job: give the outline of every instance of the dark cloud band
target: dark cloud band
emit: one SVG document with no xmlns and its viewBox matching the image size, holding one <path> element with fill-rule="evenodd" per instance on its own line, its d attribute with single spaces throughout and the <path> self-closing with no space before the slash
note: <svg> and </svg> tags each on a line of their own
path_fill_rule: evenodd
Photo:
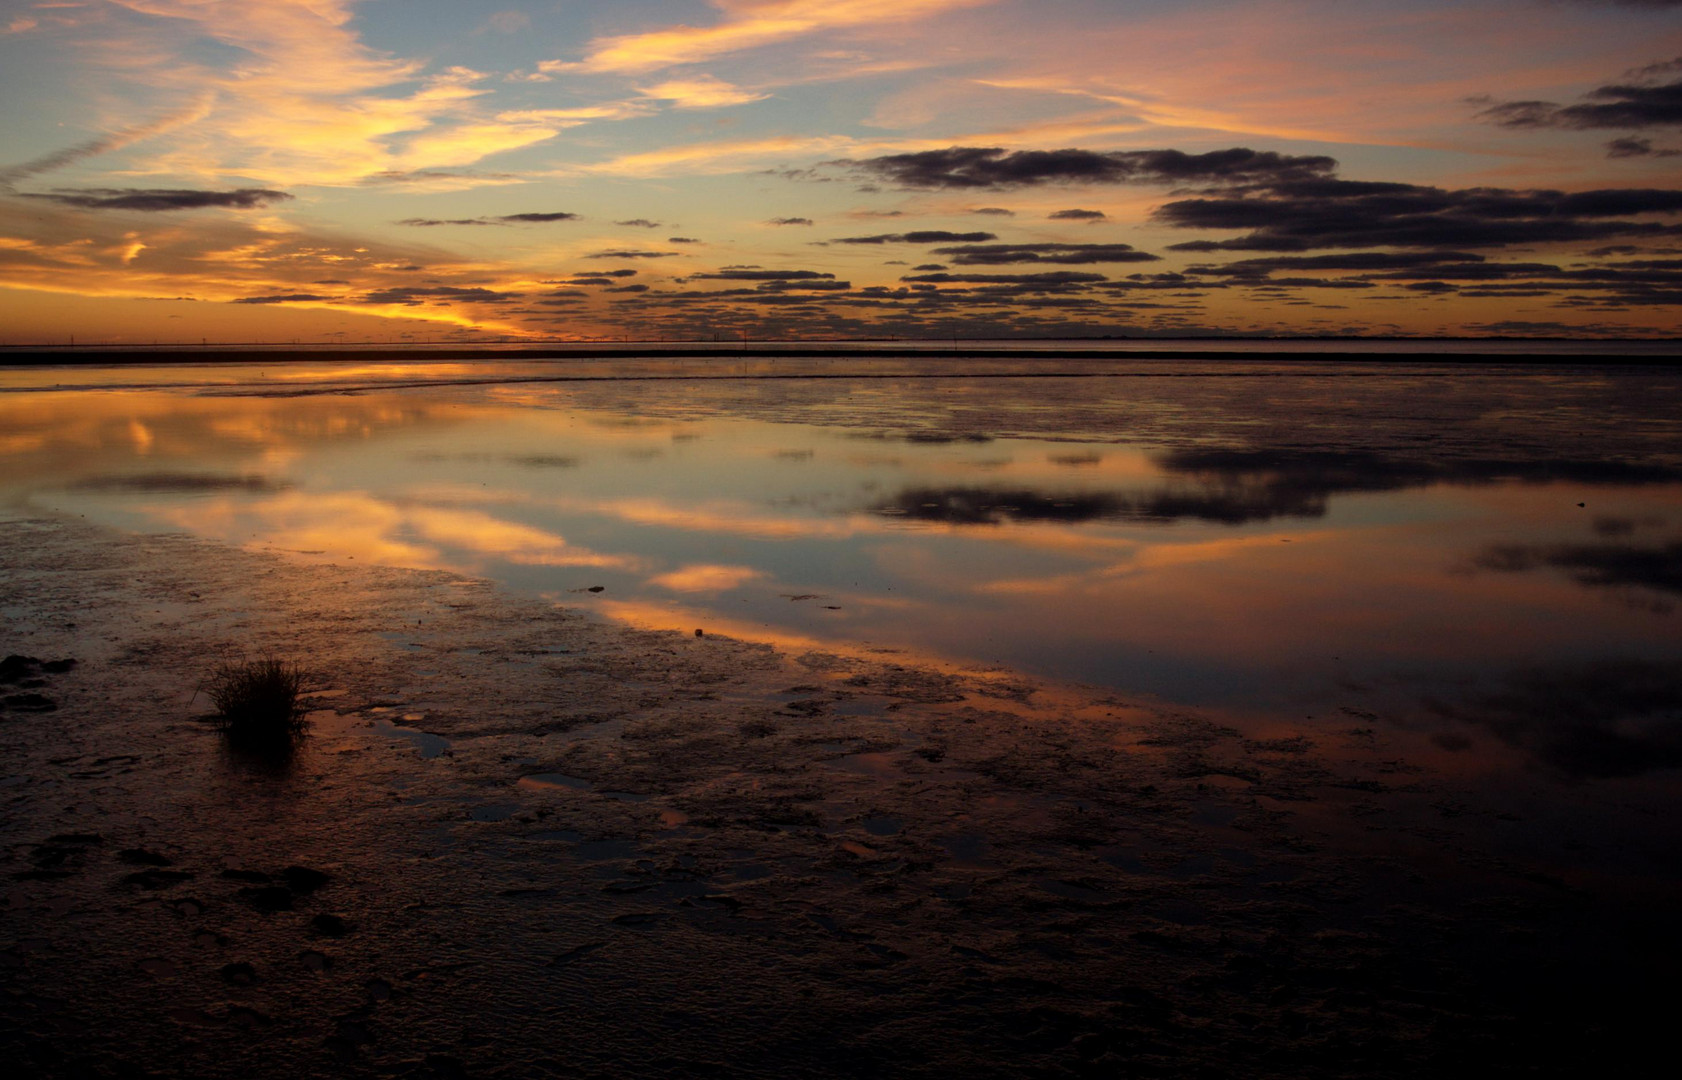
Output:
<svg viewBox="0 0 1682 1080">
<path fill-rule="evenodd" d="M 1230 251 L 1302 251 L 1320 248 L 1429 248 L 1456 247 L 1488 248 L 1541 243 L 1566 243 L 1624 236 L 1659 236 L 1678 232 L 1678 227 L 1658 222 L 1628 220 L 1631 216 L 1682 213 L 1682 191 L 1666 189 L 1609 189 L 1576 193 L 1483 188 L 1451 190 L 1417 185 L 1324 179 L 1277 184 L 1259 194 L 1195 198 L 1170 202 L 1157 209 L 1155 219 L 1175 227 L 1206 230 L 1251 230 L 1244 236 L 1218 241 L 1194 241 L 1172 245 L 1171 250 L 1199 252 Z"/>
<path fill-rule="evenodd" d="M 1682 71 L 1682 58 L 1627 74 L 1637 80 L 1601 86 L 1590 92 L 1578 103 L 1566 105 L 1540 100 L 1523 100 L 1495 103 L 1477 114 L 1482 119 L 1508 128 L 1557 128 L 1587 130 L 1631 130 L 1682 126 L 1682 78 L 1673 78 L 1667 82 L 1650 81 L 1657 77 Z M 1682 6 L 1676 3 L 1645 6 Z"/>
<path fill-rule="evenodd" d="M 212 208 L 235 209 L 259 209 L 276 202 L 289 200 L 294 197 L 288 193 L 271 189 L 245 188 L 228 191 L 215 191 L 184 189 L 116 189 L 98 188 L 76 190 L 62 189 L 46 193 L 24 193 L 24 197 L 46 200 L 81 209 L 159 212 Z"/>
<path fill-rule="evenodd" d="M 507 215 L 461 219 L 445 219 L 411 218 L 399 220 L 396 224 L 415 227 L 456 226 L 494 226 L 521 223 L 546 223 L 579 220 L 581 216 L 570 212 L 527 212 Z"/>
<path fill-rule="evenodd" d="M 1159 260 L 1159 256 L 1135 250 L 1128 244 L 1082 244 L 1035 243 L 1019 244 L 964 245 L 934 249 L 935 253 L 950 257 L 952 262 L 961 265 L 993 265 L 1025 263 L 1084 264 L 1146 262 Z"/>
<path fill-rule="evenodd" d="M 927 189 L 1000 189 L 1060 183 L 1111 184 L 1136 183 L 1195 184 L 1203 183 L 1232 184 L 1267 183 L 1329 175 L 1336 169 L 1335 159 L 1322 156 L 1293 156 L 1241 147 L 1192 155 L 1176 150 L 1101 152 L 1077 149 L 1008 152 L 1001 148 L 951 146 L 945 149 L 831 163 L 901 187 Z"/>
<path fill-rule="evenodd" d="M 891 243 L 930 244 L 935 243 L 978 243 L 997 239 L 996 234 L 985 232 L 957 233 L 945 231 L 932 230 L 893 234 L 882 234 L 856 237 L 838 238 L 834 243 L 857 245 L 877 245 Z"/>
</svg>

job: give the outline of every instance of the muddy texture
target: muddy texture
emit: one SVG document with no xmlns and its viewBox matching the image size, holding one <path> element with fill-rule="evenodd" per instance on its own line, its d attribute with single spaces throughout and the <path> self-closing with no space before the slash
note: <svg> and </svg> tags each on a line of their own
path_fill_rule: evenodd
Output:
<svg viewBox="0 0 1682 1080">
<path fill-rule="evenodd" d="M 36 1077 L 995 1077 L 1628 1075 L 1670 1020 L 1642 982 L 1675 969 L 1672 887 L 1585 885 L 1511 843 L 1512 814 L 1400 759 L 1371 725 L 1313 737 L 1246 738 L 1209 720 L 996 671 L 927 669 L 891 656 L 788 655 L 723 637 L 628 631 L 445 573 L 298 563 L 179 536 L 131 536 L 59 519 L 0 522 L 0 654 L 75 659 L 75 665 L 11 664 L 57 709 L 1 711 L 0 1053 Z M 316 674 L 311 733 L 289 759 L 239 756 L 220 740 L 195 689 L 216 662 L 244 655 L 295 659 Z"/>
</svg>

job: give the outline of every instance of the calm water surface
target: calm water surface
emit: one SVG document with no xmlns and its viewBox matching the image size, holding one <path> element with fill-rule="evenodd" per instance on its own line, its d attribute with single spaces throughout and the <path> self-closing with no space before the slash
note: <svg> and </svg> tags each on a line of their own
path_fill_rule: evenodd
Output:
<svg viewBox="0 0 1682 1080">
<path fill-rule="evenodd" d="M 1254 725 L 1386 725 L 1455 760 L 1577 782 L 1667 786 L 1682 761 L 1682 619 L 1682 375 L 1676 368 L 1371 367 L 1252 362 L 777 361 L 719 359 L 652 362 L 219 365 L 0 370 L 0 499 L 12 513 L 67 512 L 125 528 L 178 531 L 315 558 L 458 570 L 639 625 L 725 633 L 802 649 L 889 649 L 959 663 L 995 664 L 1222 713 Z"/>
</svg>

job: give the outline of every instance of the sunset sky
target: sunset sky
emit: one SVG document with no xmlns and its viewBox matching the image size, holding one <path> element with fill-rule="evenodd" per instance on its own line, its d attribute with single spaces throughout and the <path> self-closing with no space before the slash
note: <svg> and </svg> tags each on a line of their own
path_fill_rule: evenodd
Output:
<svg viewBox="0 0 1682 1080">
<path fill-rule="evenodd" d="M 1682 326 L 1682 0 L 503 0 L 0 0 L 0 343 L 581 338 L 1168 335 L 1181 333 L 1665 335 Z"/>
</svg>

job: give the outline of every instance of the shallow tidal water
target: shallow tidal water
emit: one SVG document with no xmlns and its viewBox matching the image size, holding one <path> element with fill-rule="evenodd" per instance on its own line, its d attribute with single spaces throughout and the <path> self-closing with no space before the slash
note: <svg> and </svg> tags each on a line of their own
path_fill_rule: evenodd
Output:
<svg viewBox="0 0 1682 1080">
<path fill-rule="evenodd" d="M 1663 1002 L 1638 987 L 1676 954 L 1682 704 L 1676 605 L 1682 586 L 1682 374 L 1663 368 L 1017 361 L 963 366 L 713 361 L 648 366 L 633 380 L 562 364 L 246 365 L 40 370 L 0 374 L 6 647 L 82 664 L 42 680 L 60 712 L 0 717 L 7 799 L 4 1043 L 54 1063 L 42 1075 L 124 1074 L 74 1057 L 83 1041 L 115 1061 L 243 1076 L 248 1036 L 274 1069 L 381 1075 L 1426 1075 L 1471 1062 L 1487 1076 L 1584 1069 L 1649 1039 Z M 218 756 L 181 683 L 218 651 L 285 649 L 303 642 L 331 672 L 310 740 L 290 774 L 256 777 Z M 292 860 L 331 884 L 293 888 Z"/>
<path fill-rule="evenodd" d="M 123 528 L 186 533 L 307 558 L 453 570 L 639 626 L 722 633 L 794 648 L 881 650 L 1115 688 L 1262 724 L 1374 714 L 1486 769 L 1533 765 L 1570 778 L 1637 777 L 1682 763 L 1674 712 L 1682 540 L 1682 378 L 1674 368 L 1558 367 L 1007 360 L 789 361 L 725 358 L 654 363 L 601 363 L 252 364 L 18 370 L 0 377 L 0 500 L 15 510 L 66 512 Z"/>
</svg>

